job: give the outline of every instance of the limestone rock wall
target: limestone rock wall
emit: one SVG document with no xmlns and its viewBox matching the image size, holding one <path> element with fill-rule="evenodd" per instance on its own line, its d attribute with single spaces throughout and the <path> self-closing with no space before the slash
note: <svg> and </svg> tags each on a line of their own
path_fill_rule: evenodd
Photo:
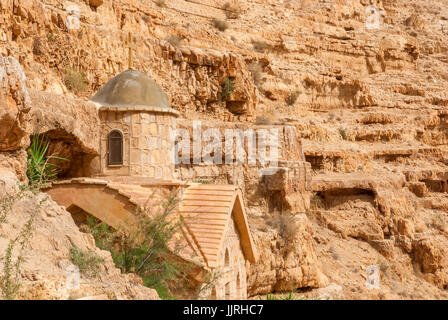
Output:
<svg viewBox="0 0 448 320">
<path fill-rule="evenodd" d="M 30 232 L 30 239 L 22 254 L 24 260 L 20 267 L 20 289 L 15 298 L 20 299 L 42 299 L 49 300 L 89 298 L 110 300 L 121 299 L 143 299 L 147 300 L 160 299 L 155 291 L 143 286 L 140 279 L 131 275 L 123 275 L 115 266 L 109 252 L 99 250 L 95 245 L 93 237 L 89 234 L 80 232 L 73 220 L 70 213 L 59 206 L 44 193 L 20 192 L 18 188 L 18 181 L 14 174 L 8 170 L 0 169 L 1 178 L 0 189 L 0 195 L 3 202 L 8 194 L 13 201 L 14 210 L 7 213 L 0 223 L 0 232 L 2 236 L 0 240 L 0 252 L 2 257 L 11 240 L 17 236 L 27 222 L 33 217 Z M 85 251 L 91 250 L 105 261 L 100 266 L 99 278 L 81 276 L 79 288 L 71 288 L 67 286 L 68 273 L 67 268 L 73 265 L 69 253 L 73 245 Z M 11 257 L 15 261 L 20 251 L 19 246 L 15 246 Z M 4 298 L 1 292 L 0 297 Z"/>
<path fill-rule="evenodd" d="M 115 1 L 104 0 L 100 7 L 88 6 L 86 1 L 74 1 L 81 9 L 81 30 L 71 32 L 65 27 L 67 2 L 56 0 L 2 0 L 0 4 L 0 55 L 14 57 L 25 69 L 28 87 L 34 90 L 86 99 L 111 77 L 127 68 L 127 37 L 130 30 L 134 38 L 134 67 L 154 78 L 167 93 L 173 106 L 188 119 L 217 120 L 236 123 L 255 120 L 258 124 L 295 126 L 307 164 L 299 159 L 294 165 L 286 163 L 274 178 L 260 182 L 259 167 L 239 166 L 185 166 L 178 169 L 184 178 L 236 183 L 243 186 L 251 222 L 255 227 L 257 243 L 265 259 L 249 273 L 250 294 L 265 293 L 274 289 L 326 285 L 317 268 L 333 283 L 328 288 L 341 288 L 340 297 L 382 299 L 445 298 L 445 253 L 439 245 L 447 236 L 446 172 L 448 51 L 446 2 L 442 0 L 350 1 L 328 0 L 281 1 L 261 0 L 240 0 L 231 16 L 218 0 L 167 0 L 164 8 L 150 1 L 131 0 Z M 301 226 L 292 252 L 284 250 L 284 238 L 262 217 L 268 217 L 283 205 L 296 208 Z M 65 86 L 64 71 L 68 67 L 86 73 L 88 85 L 85 92 L 73 92 Z M 23 173 L 25 152 L 20 149 L 0 153 L 1 162 Z M 381 291 L 368 291 L 365 287 L 365 268 L 374 264 L 381 268 Z M 380 29 L 366 30 L 366 7 L 374 3 L 380 10 Z M 235 79 L 235 94 L 224 101 L 220 98 L 222 81 L 228 77 Z M 212 18 L 226 20 L 228 29 L 220 31 L 214 25 Z M 311 196 L 311 208 L 305 205 Z M 291 174 L 292 168 L 300 174 Z"/>
</svg>

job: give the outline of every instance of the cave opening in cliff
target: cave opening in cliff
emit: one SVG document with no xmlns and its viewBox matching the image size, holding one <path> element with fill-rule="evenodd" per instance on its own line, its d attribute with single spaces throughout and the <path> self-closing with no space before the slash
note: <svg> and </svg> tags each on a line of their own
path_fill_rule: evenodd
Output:
<svg viewBox="0 0 448 320">
<path fill-rule="evenodd" d="M 356 188 L 339 188 L 323 191 L 317 192 L 316 194 L 321 200 L 323 207 L 327 209 L 330 209 L 337 206 L 340 206 L 348 202 L 357 201 L 367 202 L 374 206 L 375 206 L 375 197 L 373 191 L 368 189 Z"/>
<path fill-rule="evenodd" d="M 82 144 L 75 136 L 62 129 L 55 129 L 30 136 L 31 145 L 34 139 L 38 138 L 45 142 L 48 146 L 45 155 L 49 162 L 56 166 L 57 175 L 56 179 L 85 176 L 90 167 L 90 164 L 96 155 L 85 147 Z"/>
</svg>

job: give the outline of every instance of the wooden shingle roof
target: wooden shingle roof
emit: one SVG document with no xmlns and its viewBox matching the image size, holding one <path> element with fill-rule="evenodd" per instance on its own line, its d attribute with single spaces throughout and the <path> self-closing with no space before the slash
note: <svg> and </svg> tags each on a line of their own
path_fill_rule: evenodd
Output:
<svg viewBox="0 0 448 320">
<path fill-rule="evenodd" d="M 250 233 L 242 197 L 241 192 L 235 185 L 192 184 L 184 192 L 182 200 L 180 204 L 179 211 L 180 215 L 184 218 L 184 222 L 187 229 L 192 236 L 201 254 L 209 267 L 214 267 L 218 266 L 218 262 L 225 238 L 225 231 L 231 220 L 232 214 L 237 226 L 240 236 L 241 246 L 246 259 L 254 263 L 256 259 L 255 247 Z"/>
</svg>

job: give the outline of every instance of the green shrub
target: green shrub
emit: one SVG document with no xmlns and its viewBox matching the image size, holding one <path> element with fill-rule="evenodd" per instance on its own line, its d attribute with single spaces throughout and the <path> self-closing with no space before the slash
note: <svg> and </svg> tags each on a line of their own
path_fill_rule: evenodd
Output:
<svg viewBox="0 0 448 320">
<path fill-rule="evenodd" d="M 53 42 L 52 43 L 57 41 L 57 35 L 54 34 L 50 32 L 48 32 L 47 35 L 47 39 L 49 42 Z"/>
<path fill-rule="evenodd" d="M 229 27 L 227 22 L 226 21 L 215 18 L 214 19 L 213 17 L 212 22 L 214 26 L 214 27 L 223 32 Z"/>
<path fill-rule="evenodd" d="M 182 220 L 171 216 L 177 204 L 175 199 L 171 198 L 163 206 L 163 211 L 155 214 L 140 210 L 136 213 L 137 221 L 126 229 L 115 230 L 94 218 L 88 218 L 86 229 L 94 236 L 97 247 L 110 251 L 116 266 L 124 273 L 135 273 L 141 277 L 145 286 L 156 289 L 160 297 L 164 299 L 174 299 L 179 287 L 188 288 L 187 273 L 193 267 L 192 263 L 180 259 L 178 255 L 179 250 L 183 247 L 183 243 L 178 241 L 181 230 Z"/>
<path fill-rule="evenodd" d="M 70 250 L 70 258 L 74 265 L 78 266 L 80 273 L 85 276 L 92 278 L 98 277 L 101 270 L 101 264 L 103 264 L 104 260 L 96 254 L 93 250 L 88 250 L 86 251 L 74 246 Z"/>
<path fill-rule="evenodd" d="M 87 90 L 88 86 L 88 81 L 85 73 L 82 71 L 77 70 L 73 68 L 66 68 L 63 73 L 63 77 L 64 83 L 69 90 L 77 92 L 84 92 Z"/>
<path fill-rule="evenodd" d="M 235 85 L 234 80 L 230 78 L 226 78 L 223 83 L 222 86 L 222 99 L 225 100 L 229 99 L 232 95 L 235 90 Z"/>
<path fill-rule="evenodd" d="M 67 159 L 50 155 L 51 156 L 46 156 L 50 143 L 47 138 L 43 135 L 38 134 L 33 137 L 31 146 L 27 151 L 27 176 L 31 185 L 39 186 L 52 181 L 56 179 L 59 170 L 57 163 L 53 163 L 49 161 L 66 161 Z"/>
</svg>

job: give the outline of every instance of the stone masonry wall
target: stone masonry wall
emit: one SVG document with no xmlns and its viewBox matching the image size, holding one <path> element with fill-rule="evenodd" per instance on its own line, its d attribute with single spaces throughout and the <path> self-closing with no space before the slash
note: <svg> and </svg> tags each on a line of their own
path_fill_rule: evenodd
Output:
<svg viewBox="0 0 448 320">
<path fill-rule="evenodd" d="M 222 272 L 215 287 L 217 299 L 247 299 L 247 289 L 245 261 L 244 255 L 240 243 L 240 236 L 232 215 L 232 218 L 227 228 L 221 256 L 219 258 L 220 263 L 223 267 Z M 226 261 L 226 252 L 228 255 L 228 261 Z"/>
<path fill-rule="evenodd" d="M 176 125 L 176 119 L 173 115 L 160 113 L 154 114 L 142 112 L 138 113 L 136 112 L 131 115 L 131 140 L 130 163 L 131 167 L 130 172 L 131 175 L 147 176 L 166 179 L 170 179 L 174 178 L 174 162 L 172 156 L 174 145 L 172 137 L 173 131 Z"/>
<path fill-rule="evenodd" d="M 138 111 L 113 111 L 109 110 L 100 112 L 101 122 L 101 173 L 105 175 L 131 175 L 170 179 L 174 178 L 175 173 L 174 168 L 174 163 L 170 156 L 173 151 L 172 133 L 176 125 L 175 116 L 164 113 L 157 113 Z M 115 129 L 120 130 L 123 134 L 123 166 L 108 166 L 107 149 L 107 139 L 109 132 Z"/>
</svg>

